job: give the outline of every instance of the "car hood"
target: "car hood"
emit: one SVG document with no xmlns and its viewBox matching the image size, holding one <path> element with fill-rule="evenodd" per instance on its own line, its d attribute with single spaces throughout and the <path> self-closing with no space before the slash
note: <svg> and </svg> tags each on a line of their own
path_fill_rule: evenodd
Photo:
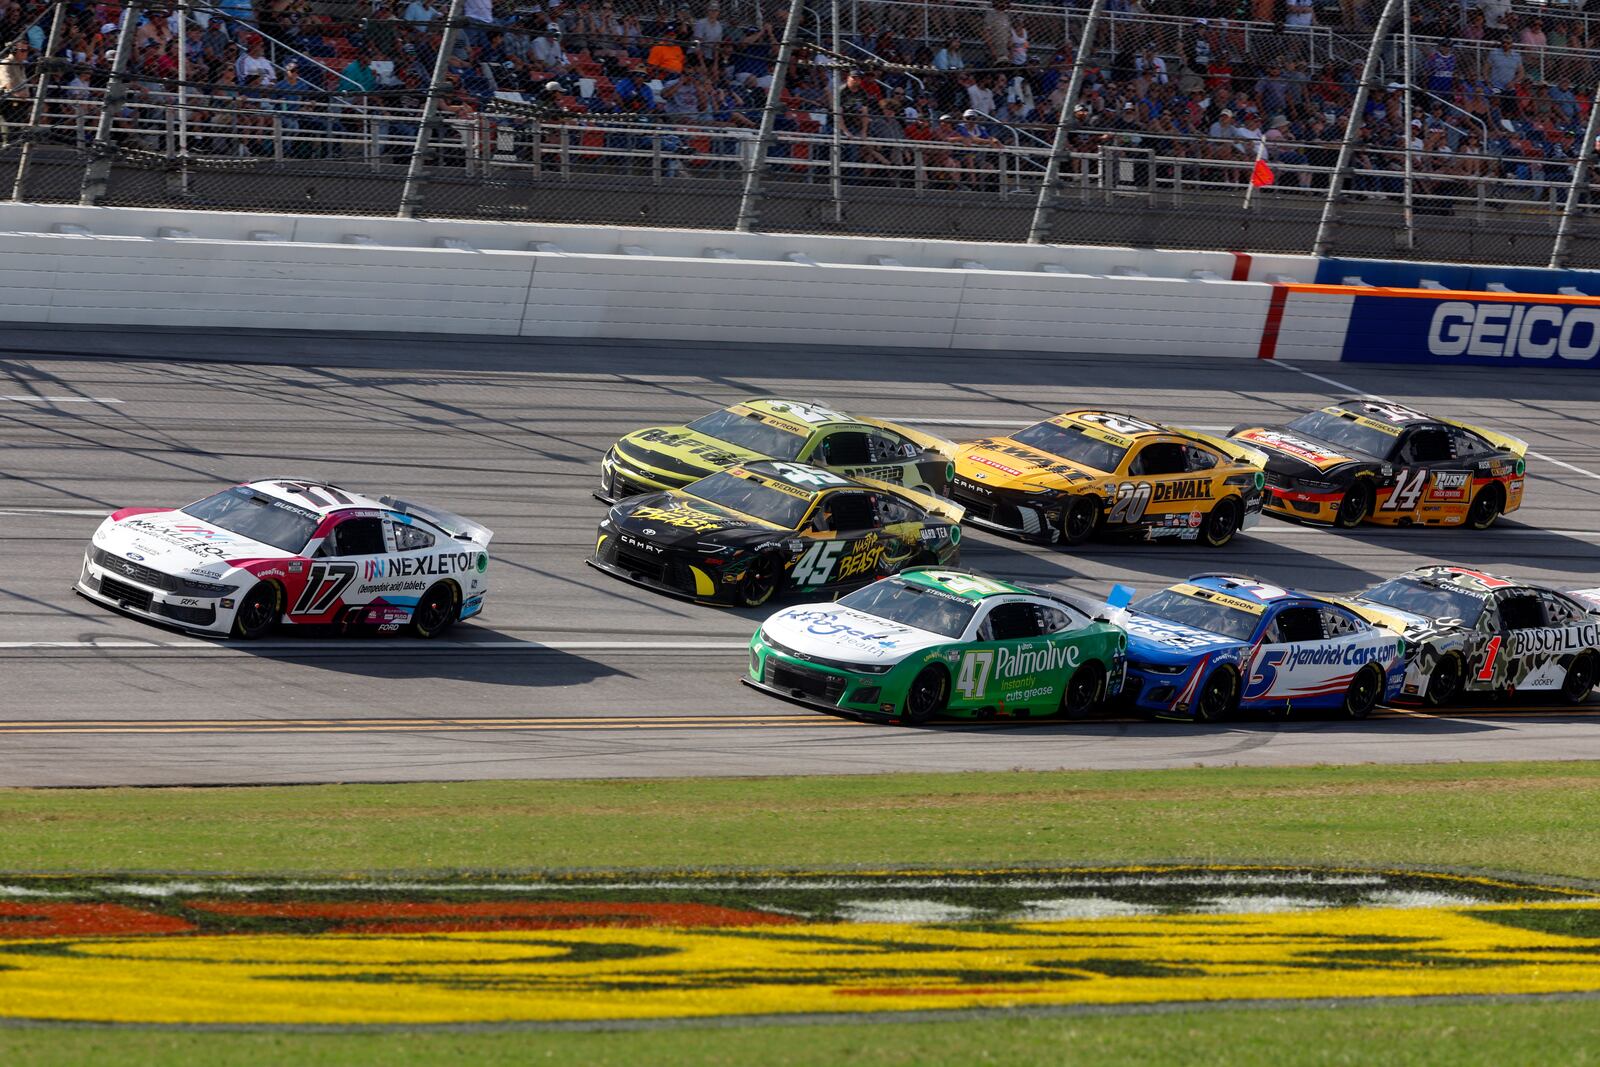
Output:
<svg viewBox="0 0 1600 1067">
<path fill-rule="evenodd" d="M 708 436 L 684 426 L 649 427 L 633 432 L 620 439 L 613 448 L 619 456 L 635 464 L 691 480 L 706 476 L 736 464 L 768 458 L 759 453 Z"/>
<path fill-rule="evenodd" d="M 1232 437 L 1268 454 L 1268 469 L 1276 472 L 1298 474 L 1308 470 L 1325 473 L 1345 464 L 1381 462 L 1377 458 L 1348 450 L 1311 436 L 1279 427 L 1264 427 L 1236 431 Z"/>
<path fill-rule="evenodd" d="M 691 544 L 708 537 L 719 544 L 734 544 L 747 540 L 762 541 L 793 536 L 791 532 L 677 491 L 650 494 L 631 499 L 612 508 L 608 520 L 612 529 L 662 545 Z"/>
<path fill-rule="evenodd" d="M 1126 609 L 1111 611 L 1110 620 L 1128 633 L 1128 649 L 1130 658 L 1163 663 L 1188 661 L 1196 656 L 1231 648 L 1243 647 L 1244 643 L 1222 635 Z"/>
<path fill-rule="evenodd" d="M 1374 624 L 1404 635 L 1414 635 L 1422 633 L 1432 633 L 1464 627 L 1463 620 L 1443 617 L 1437 618 L 1357 598 L 1330 598 L 1350 608 Z"/>
<path fill-rule="evenodd" d="M 802 657 L 811 657 L 841 662 L 875 665 L 894 664 L 923 649 L 952 642 L 952 638 L 879 618 L 833 603 L 812 603 L 787 608 L 768 618 L 762 625 L 762 630 L 770 639 Z"/>
<path fill-rule="evenodd" d="M 954 459 L 957 476 L 997 489 L 1006 490 L 1067 489 L 1105 479 L 1110 475 L 1080 466 L 1064 459 L 1017 443 L 1008 438 L 984 438 L 960 447 Z"/>
<path fill-rule="evenodd" d="M 294 559 L 295 554 L 221 529 L 178 511 L 138 514 L 118 520 L 108 518 L 95 533 L 93 543 L 97 548 L 172 575 L 197 577 L 202 580 L 214 579 L 243 560 Z"/>
</svg>

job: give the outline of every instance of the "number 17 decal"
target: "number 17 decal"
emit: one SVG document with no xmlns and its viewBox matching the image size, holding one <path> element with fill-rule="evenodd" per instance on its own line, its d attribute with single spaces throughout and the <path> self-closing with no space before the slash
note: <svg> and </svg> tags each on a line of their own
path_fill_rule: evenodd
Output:
<svg viewBox="0 0 1600 1067">
<path fill-rule="evenodd" d="M 349 587 L 356 578 L 357 570 L 356 565 L 348 563 L 324 565 L 319 563 L 312 566 L 301 594 L 290 611 L 290 615 L 318 615 L 327 611 L 343 591 Z"/>
</svg>

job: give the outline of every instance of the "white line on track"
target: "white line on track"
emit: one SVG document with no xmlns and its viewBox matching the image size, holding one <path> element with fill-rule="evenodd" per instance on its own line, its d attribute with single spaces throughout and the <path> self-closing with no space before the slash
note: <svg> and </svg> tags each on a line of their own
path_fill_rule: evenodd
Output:
<svg viewBox="0 0 1600 1067">
<path fill-rule="evenodd" d="M 118 405 L 125 403 L 121 399 L 105 397 L 69 396 L 4 395 L 0 395 L 0 400 L 23 403 L 41 403 L 50 404 L 83 403 Z"/>
<path fill-rule="evenodd" d="M 98 517 L 108 515 L 112 509 L 105 508 L 99 509 L 79 509 L 28 507 L 20 508 L 0 508 L 0 515 L 28 515 L 32 514 L 82 516 L 93 516 Z"/>
<path fill-rule="evenodd" d="M 247 644 L 230 644 L 219 641 L 150 641 L 119 639 L 65 641 L 0 641 L 0 651 L 99 650 L 124 651 L 220 652 L 237 654 L 308 651 L 341 652 L 360 650 L 364 654 L 415 655 L 424 651 L 544 652 L 576 652 L 726 651 L 747 649 L 748 640 L 706 641 L 560 641 L 541 642 L 508 640 L 473 642 L 452 642 L 430 641 L 425 646 L 413 642 L 385 645 L 367 641 L 354 642 L 332 639 L 325 641 L 296 640 L 251 642 Z"/>
<path fill-rule="evenodd" d="M 1354 394 L 1361 397 L 1382 402 L 1393 402 L 1388 398 L 1358 389 L 1352 386 L 1279 360 L 1271 360 L 1272 364 L 1322 382 L 1344 392 Z M 1600 474 L 1588 470 L 1554 458 L 1542 453 L 1529 449 L 1527 455 L 1592 479 L 1600 480 Z"/>
</svg>

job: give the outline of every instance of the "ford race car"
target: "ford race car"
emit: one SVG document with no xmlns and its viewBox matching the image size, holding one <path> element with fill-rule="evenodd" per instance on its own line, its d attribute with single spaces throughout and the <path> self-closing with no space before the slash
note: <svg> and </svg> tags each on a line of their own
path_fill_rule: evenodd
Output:
<svg viewBox="0 0 1600 1067">
<path fill-rule="evenodd" d="M 447 512 L 386 497 L 372 500 L 323 482 L 296 478 L 272 478 L 237 485 L 179 509 L 126 507 L 113 513 L 95 530 L 75 588 L 84 597 L 139 617 L 210 636 L 262 637 L 279 623 L 366 626 L 391 632 L 405 626 L 418 637 L 432 637 L 483 610 L 491 530 Z"/>
<path fill-rule="evenodd" d="M 967 511 L 967 520 L 973 525 L 1047 543 L 1083 544 L 1098 532 L 1138 533 L 1146 540 L 1201 541 L 1217 548 L 1229 542 L 1237 531 L 1255 524 L 1261 515 L 1264 455 L 1249 447 L 1190 430 L 1159 426 L 1122 414 L 1080 409 L 1040 422 L 1010 436 L 985 438 L 959 446 L 949 492 Z"/>
<path fill-rule="evenodd" d="M 1464 691 L 1502 694 L 1532 691 L 1556 692 L 1569 703 L 1584 703 L 1600 676 L 1600 590 L 1584 590 L 1567 594 L 1462 567 L 1440 565 L 1415 569 L 1354 595 L 1347 604 L 1370 620 L 1404 634 L 1408 652 L 1403 695 L 1437 707 Z"/>
<path fill-rule="evenodd" d="M 931 493 L 944 491 L 954 444 L 910 428 L 877 419 L 847 415 L 822 405 L 774 398 L 753 398 L 709 414 L 684 426 L 643 428 L 622 438 L 602 457 L 600 486 L 595 497 L 608 504 L 633 495 L 676 488 L 736 464 L 768 459 L 816 465 L 847 477 L 862 476 Z"/>
<path fill-rule="evenodd" d="M 941 716 L 1018 719 L 1086 715 L 1121 687 L 1125 638 L 1121 631 L 1066 600 L 969 573 L 939 569 L 915 569 L 855 591 L 836 602 L 790 606 L 768 618 L 752 638 L 746 684 L 779 696 L 829 710 L 916 724 Z"/>
<path fill-rule="evenodd" d="M 953 565 L 959 558 L 961 509 L 941 499 L 885 483 L 844 477 L 820 468 L 785 462 L 757 462 L 732 467 L 677 490 L 632 497 L 612 507 L 600 525 L 591 565 L 634 584 L 705 603 L 755 607 L 784 592 L 815 593 L 859 586 L 912 565 Z"/>
<path fill-rule="evenodd" d="M 1231 439 L 1267 453 L 1265 509 L 1280 517 L 1353 528 L 1362 524 L 1490 527 L 1499 515 L 1519 508 L 1523 495 L 1526 443 L 1516 438 L 1426 414 L 1390 402 L 1348 399 L 1302 416 L 1283 426 L 1234 428 Z"/>
<path fill-rule="evenodd" d="M 1128 676 L 1123 692 L 1124 701 L 1158 716 L 1213 722 L 1226 719 L 1239 709 L 1285 713 L 1303 709 L 1336 709 L 1353 719 L 1366 718 L 1380 702 L 1399 695 L 1405 674 L 1404 641 L 1391 630 L 1374 624 L 1352 609 L 1328 599 L 1290 591 L 1246 577 L 1207 573 L 1170 586 L 1109 615 L 1129 635 Z"/>
</svg>

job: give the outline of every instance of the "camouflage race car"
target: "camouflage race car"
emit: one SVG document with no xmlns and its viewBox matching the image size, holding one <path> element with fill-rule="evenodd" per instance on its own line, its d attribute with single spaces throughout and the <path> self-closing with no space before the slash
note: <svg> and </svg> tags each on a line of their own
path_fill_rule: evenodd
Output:
<svg viewBox="0 0 1600 1067">
<path fill-rule="evenodd" d="M 746 684 L 773 694 L 828 710 L 917 724 L 941 716 L 1018 719 L 1085 715 L 1120 690 L 1126 640 L 1123 632 L 1068 600 L 969 573 L 939 569 L 915 569 L 854 592 L 836 602 L 791 607 L 770 616 L 752 638 Z"/>
<path fill-rule="evenodd" d="M 1445 704 L 1463 691 L 1503 694 L 1532 691 L 1556 692 L 1569 703 L 1584 703 L 1600 676 L 1600 589 L 1563 593 L 1461 567 L 1432 566 L 1415 569 L 1342 601 L 1370 620 L 1404 635 L 1408 661 L 1402 695 L 1435 706 Z"/>
<path fill-rule="evenodd" d="M 785 593 L 826 593 L 866 584 L 910 566 L 955 564 L 959 558 L 961 509 L 939 498 L 869 479 L 850 479 L 819 468 L 784 462 L 758 462 L 731 467 L 677 490 L 632 497 L 612 507 L 601 523 L 591 565 L 620 578 L 651 589 L 707 603 L 753 607 Z"/>
<path fill-rule="evenodd" d="M 1079 545 L 1099 533 L 1134 533 L 1148 540 L 1200 541 L 1218 548 L 1260 519 L 1265 455 L 1249 447 L 1192 430 L 1160 426 L 1119 413 L 1078 409 L 1038 423 L 1007 437 L 984 438 L 959 447 L 948 493 L 966 509 L 970 524 L 1042 542 Z"/>
<path fill-rule="evenodd" d="M 678 488 L 735 464 L 767 459 L 814 465 L 848 477 L 861 476 L 930 493 L 942 493 L 950 472 L 953 443 L 892 422 L 850 415 L 816 404 L 773 398 L 753 398 L 709 414 L 684 426 L 643 428 L 622 438 L 602 457 L 600 486 L 595 496 L 607 504 L 638 494 Z"/>
<path fill-rule="evenodd" d="M 1265 510 L 1281 517 L 1351 529 L 1361 524 L 1463 526 L 1486 529 L 1499 515 L 1519 508 L 1523 495 L 1526 443 L 1516 438 L 1449 420 L 1433 417 L 1398 404 L 1374 400 L 1348 399 L 1302 416 L 1282 426 L 1234 428 L 1231 439 L 1267 453 Z"/>
</svg>

